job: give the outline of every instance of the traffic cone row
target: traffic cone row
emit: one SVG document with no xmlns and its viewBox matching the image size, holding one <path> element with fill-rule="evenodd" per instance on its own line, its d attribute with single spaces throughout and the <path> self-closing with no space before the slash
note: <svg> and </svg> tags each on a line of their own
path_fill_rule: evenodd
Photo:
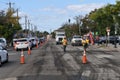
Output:
<svg viewBox="0 0 120 80">
<path fill-rule="evenodd" d="M 31 55 L 31 50 L 29 46 L 28 51 L 28 55 Z"/>
<path fill-rule="evenodd" d="M 87 63 L 87 60 L 86 51 L 85 49 L 82 57 L 82 63 L 85 64 Z"/>
<path fill-rule="evenodd" d="M 20 61 L 21 64 L 25 64 L 25 59 L 23 50 L 21 50 L 21 54 Z M 31 50 L 29 46 L 28 51 L 28 55 L 31 55 Z M 36 45 L 36 48 L 38 48 L 38 42 Z"/>
<path fill-rule="evenodd" d="M 25 59 L 24 55 L 23 50 L 21 50 L 21 54 L 20 63 L 23 64 L 25 63 Z"/>
</svg>

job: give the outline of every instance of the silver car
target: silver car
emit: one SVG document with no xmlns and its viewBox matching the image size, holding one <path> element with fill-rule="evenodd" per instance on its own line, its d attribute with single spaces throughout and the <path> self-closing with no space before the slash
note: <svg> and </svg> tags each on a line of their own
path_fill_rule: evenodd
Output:
<svg viewBox="0 0 120 80">
<path fill-rule="evenodd" d="M 80 46 L 82 45 L 82 37 L 78 35 L 74 35 L 71 41 L 71 45 L 73 46 L 77 46 L 75 45 Z"/>
<path fill-rule="evenodd" d="M 0 67 L 1 67 L 3 62 L 8 62 L 8 53 L 6 49 L 1 46 L 0 47 Z"/>
<path fill-rule="evenodd" d="M 0 46 L 3 46 L 1 47 L 6 48 L 7 47 L 7 43 L 5 38 L 0 38 Z"/>
</svg>

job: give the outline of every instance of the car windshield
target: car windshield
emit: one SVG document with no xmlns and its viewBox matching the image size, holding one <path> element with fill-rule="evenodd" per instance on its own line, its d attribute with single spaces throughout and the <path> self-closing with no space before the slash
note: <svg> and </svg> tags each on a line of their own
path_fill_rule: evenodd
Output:
<svg viewBox="0 0 120 80">
<path fill-rule="evenodd" d="M 75 36 L 72 38 L 81 38 L 81 36 Z"/>
<path fill-rule="evenodd" d="M 65 34 L 57 34 L 57 36 L 65 36 Z"/>
<path fill-rule="evenodd" d="M 35 39 L 30 39 L 33 41 L 35 41 Z"/>
<path fill-rule="evenodd" d="M 1 39 L 0 38 L 0 43 L 4 43 L 5 42 Z"/>
<path fill-rule="evenodd" d="M 22 40 L 17 40 L 17 42 L 24 42 L 28 40 L 25 39 L 20 39 Z"/>
</svg>

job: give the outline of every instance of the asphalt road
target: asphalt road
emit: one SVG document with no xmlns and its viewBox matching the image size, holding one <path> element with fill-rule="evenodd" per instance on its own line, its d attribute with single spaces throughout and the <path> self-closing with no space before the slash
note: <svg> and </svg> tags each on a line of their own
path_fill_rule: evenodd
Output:
<svg viewBox="0 0 120 80">
<path fill-rule="evenodd" d="M 76 46 L 74 47 L 70 45 L 67 46 L 67 52 L 64 53 L 63 50 L 62 45 L 56 45 L 53 39 L 52 39 L 37 48 L 33 48 L 31 55 L 29 55 L 28 56 L 27 51 L 24 51 L 25 60 L 25 64 L 20 64 L 20 51 L 16 52 L 17 51 L 12 50 L 12 48 L 8 49 L 9 55 L 9 62 L 4 64 L 3 65 L 0 69 L 0 80 L 120 80 L 120 51 L 116 49 L 112 49 L 106 48 L 108 49 L 103 48 L 99 48 L 91 46 L 88 48 L 86 53 L 88 62 L 86 63 L 88 64 L 82 64 L 83 48 L 79 46 Z"/>
</svg>

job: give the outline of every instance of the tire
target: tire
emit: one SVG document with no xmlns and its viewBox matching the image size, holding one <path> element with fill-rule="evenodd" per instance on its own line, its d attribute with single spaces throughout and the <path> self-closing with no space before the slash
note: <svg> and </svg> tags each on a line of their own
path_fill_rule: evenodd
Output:
<svg viewBox="0 0 120 80">
<path fill-rule="evenodd" d="M 7 53 L 7 57 L 5 58 L 7 58 L 5 62 L 7 63 L 9 61 L 9 57 Z"/>
<path fill-rule="evenodd" d="M 2 65 L 1 56 L 0 59 L 0 68 Z"/>
<path fill-rule="evenodd" d="M 16 50 L 17 51 L 18 51 L 17 47 Z"/>
</svg>

